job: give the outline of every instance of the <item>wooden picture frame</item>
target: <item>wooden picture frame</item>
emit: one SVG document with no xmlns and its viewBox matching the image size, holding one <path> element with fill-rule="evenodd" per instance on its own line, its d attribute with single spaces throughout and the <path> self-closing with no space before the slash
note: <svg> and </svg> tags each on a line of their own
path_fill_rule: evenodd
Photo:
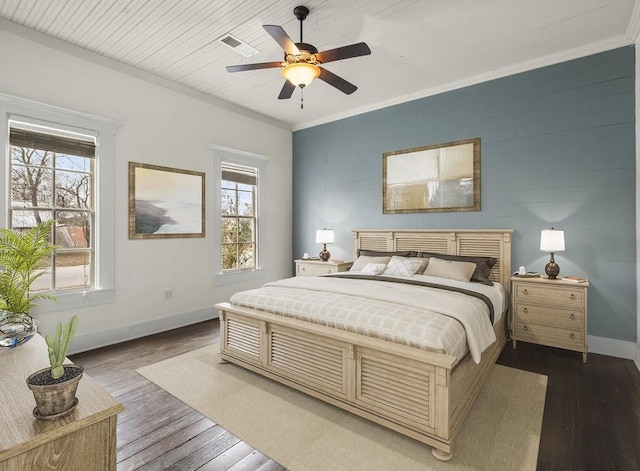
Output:
<svg viewBox="0 0 640 471">
<path fill-rule="evenodd" d="M 445 212 L 480 211 L 480 138 L 470 139 L 385 153 L 383 155 L 383 214 L 413 213 L 420 212 Z"/>
<path fill-rule="evenodd" d="M 205 237 L 205 173 L 133 162 L 129 162 L 129 239 L 190 238 Z"/>
</svg>

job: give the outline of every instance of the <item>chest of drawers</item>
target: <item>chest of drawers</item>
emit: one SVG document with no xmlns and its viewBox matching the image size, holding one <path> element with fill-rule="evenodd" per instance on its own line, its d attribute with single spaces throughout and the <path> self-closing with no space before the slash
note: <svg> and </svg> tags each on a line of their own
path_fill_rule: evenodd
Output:
<svg viewBox="0 0 640 471">
<path fill-rule="evenodd" d="M 524 278 L 512 277 L 512 306 L 513 310 L 512 335 L 513 348 L 516 348 L 517 340 L 582 352 L 585 364 L 587 359 L 587 294 L 588 282 L 580 283 L 567 282 L 560 280 L 550 280 L 546 278 Z"/>
</svg>

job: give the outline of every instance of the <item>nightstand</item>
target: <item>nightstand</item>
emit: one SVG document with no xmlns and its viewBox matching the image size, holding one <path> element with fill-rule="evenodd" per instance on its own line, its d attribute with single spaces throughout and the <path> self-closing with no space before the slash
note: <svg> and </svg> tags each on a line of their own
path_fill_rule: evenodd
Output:
<svg viewBox="0 0 640 471">
<path fill-rule="evenodd" d="M 334 260 L 330 260 L 326 262 L 316 259 L 301 259 L 295 260 L 296 268 L 296 276 L 319 276 L 321 275 L 346 271 L 354 264 L 350 261 Z"/>
<path fill-rule="evenodd" d="M 551 280 L 546 277 L 534 278 L 522 278 L 515 276 L 511 278 L 512 284 L 512 303 L 513 309 L 512 340 L 514 350 L 518 340 L 576 351 L 582 352 L 584 364 L 587 360 L 587 294 L 588 282 L 576 283 L 559 280 Z"/>
</svg>

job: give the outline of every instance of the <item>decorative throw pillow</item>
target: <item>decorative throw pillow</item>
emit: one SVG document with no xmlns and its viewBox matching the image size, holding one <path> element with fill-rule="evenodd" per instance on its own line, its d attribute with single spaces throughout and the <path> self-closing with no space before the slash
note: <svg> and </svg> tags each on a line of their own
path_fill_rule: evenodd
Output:
<svg viewBox="0 0 640 471">
<path fill-rule="evenodd" d="M 451 255 L 441 254 L 430 252 L 421 252 L 419 256 L 426 258 L 435 257 L 444 260 L 449 260 L 461 262 L 468 262 L 477 264 L 471 279 L 471 281 L 477 282 L 491 286 L 494 284 L 489 278 L 489 275 L 493 266 L 497 263 L 497 259 L 492 257 L 473 256 Z"/>
<path fill-rule="evenodd" d="M 420 258 L 412 258 L 397 256 L 392 256 L 383 273 L 383 275 L 397 276 L 412 277 L 420 268 L 423 262 Z"/>
<path fill-rule="evenodd" d="M 351 267 L 350 271 L 362 271 L 367 264 L 371 263 L 378 264 L 383 264 L 386 266 L 392 256 L 378 257 L 364 255 L 360 255 Z"/>
<path fill-rule="evenodd" d="M 433 257 L 431 257 L 428 265 L 424 272 L 424 275 L 445 278 L 460 281 L 469 282 L 476 267 L 476 263 L 466 262 L 461 262 L 450 260 L 444 260 Z"/>
<path fill-rule="evenodd" d="M 368 264 L 363 267 L 362 272 L 364 273 L 372 275 L 378 275 L 384 272 L 385 269 L 387 265 L 386 263 L 366 263 Z"/>
</svg>

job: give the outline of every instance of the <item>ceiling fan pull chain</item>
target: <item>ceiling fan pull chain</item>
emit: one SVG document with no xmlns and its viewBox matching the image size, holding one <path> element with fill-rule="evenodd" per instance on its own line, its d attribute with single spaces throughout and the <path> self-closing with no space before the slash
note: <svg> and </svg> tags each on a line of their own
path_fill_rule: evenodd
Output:
<svg viewBox="0 0 640 471">
<path fill-rule="evenodd" d="M 304 87 L 301 87 L 301 109 L 303 109 L 304 108 L 303 103 L 303 93 Z"/>
</svg>

